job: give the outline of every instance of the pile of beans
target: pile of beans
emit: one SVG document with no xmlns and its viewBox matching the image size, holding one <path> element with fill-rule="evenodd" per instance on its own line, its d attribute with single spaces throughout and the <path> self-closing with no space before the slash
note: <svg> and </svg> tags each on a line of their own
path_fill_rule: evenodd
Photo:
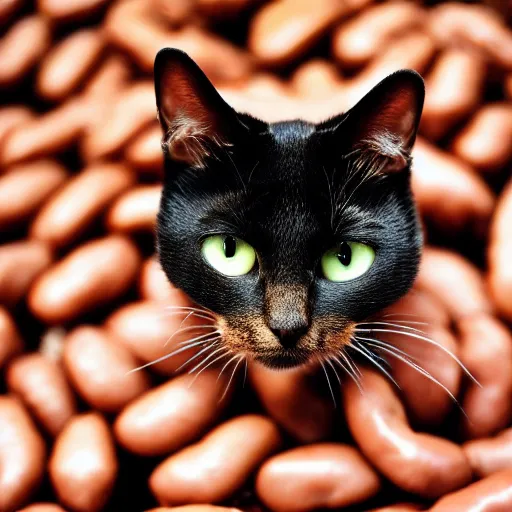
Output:
<svg viewBox="0 0 512 512">
<path fill-rule="evenodd" d="M 211 504 L 251 511 L 295 512 L 325 509 L 454 512 L 512 511 L 512 71 L 512 34 L 506 2 L 478 4 L 353 0 L 7 0 L 0 3 L 0 87 L 4 105 L 0 109 L 0 512 L 135 511 L 181 506 L 191 512 L 216 511 Z M 399 359 L 388 358 L 397 387 L 377 369 L 362 365 L 358 383 L 344 376 L 331 395 L 324 374 L 311 368 L 279 373 L 250 364 L 244 379 L 244 367 L 210 368 L 200 374 L 187 372 L 202 357 L 183 367 L 194 351 L 163 357 L 209 326 L 209 319 L 170 313 L 167 306 L 193 307 L 185 295 L 168 284 L 154 256 L 153 228 L 161 189 L 162 161 L 151 74 L 154 55 L 163 46 L 181 47 L 195 59 L 231 104 L 268 120 L 303 117 L 316 121 L 346 109 L 382 78 L 398 68 L 414 68 L 426 78 L 427 93 L 420 133 L 414 150 L 413 187 L 422 216 L 427 243 L 418 280 L 410 294 L 388 310 L 382 318 L 415 318 L 427 324 L 406 337 L 388 330 L 381 337 L 410 354 L 441 386 Z M 131 371 L 160 358 L 157 364 Z M 478 381 L 463 371 L 459 360 Z"/>
</svg>

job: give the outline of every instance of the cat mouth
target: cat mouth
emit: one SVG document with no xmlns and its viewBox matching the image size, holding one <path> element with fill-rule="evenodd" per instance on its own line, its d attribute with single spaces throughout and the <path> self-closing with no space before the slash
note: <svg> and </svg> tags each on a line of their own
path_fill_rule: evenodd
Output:
<svg viewBox="0 0 512 512">
<path fill-rule="evenodd" d="M 290 349 L 283 348 L 272 352 L 273 353 L 252 354 L 253 359 L 263 365 L 270 369 L 279 370 L 290 369 L 302 366 L 308 363 L 312 355 L 309 351 L 301 350 L 296 348 Z"/>
</svg>

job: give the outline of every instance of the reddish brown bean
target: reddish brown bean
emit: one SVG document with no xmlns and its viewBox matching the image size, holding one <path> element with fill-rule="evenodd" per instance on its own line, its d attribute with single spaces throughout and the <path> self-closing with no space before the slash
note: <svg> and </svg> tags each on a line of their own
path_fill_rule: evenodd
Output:
<svg viewBox="0 0 512 512">
<path fill-rule="evenodd" d="M 90 326 L 80 326 L 69 334 L 65 342 L 63 360 L 66 371 L 75 388 L 79 393 L 92 407 L 105 412 L 117 412 L 148 389 L 149 385 L 148 377 L 144 371 L 133 371 L 138 365 L 135 358 L 102 329 Z"/>
<path fill-rule="evenodd" d="M 107 237 L 89 242 L 81 246 L 48 270 L 37 280 L 28 297 L 29 306 L 34 314 L 48 323 L 58 323 L 71 320 L 120 296 L 127 290 L 134 280 L 139 269 L 140 259 L 137 248 L 130 240 L 119 235 L 112 235 Z"/>
<path fill-rule="evenodd" d="M 51 436 L 55 436 L 61 431 L 66 423 L 76 412 L 76 405 L 74 397 L 64 374 L 62 367 L 38 353 L 33 353 L 16 358 L 9 366 L 6 373 L 6 379 L 9 390 L 13 393 L 18 395 L 33 415 Z"/>
<path fill-rule="evenodd" d="M 471 464 L 474 473 L 477 477 L 482 478 L 501 471 L 508 470 L 512 470 L 512 429 L 509 428 L 500 432 L 497 436 L 490 438 L 477 439 L 465 443 L 464 450 Z"/>
<path fill-rule="evenodd" d="M 244 483 L 249 476 L 268 456 L 279 448 L 281 439 L 278 429 L 270 420 L 262 416 L 252 415 L 239 416 L 224 423 L 205 436 L 201 441 L 182 450 L 157 466 L 150 477 L 149 484 L 152 491 L 162 505 L 186 504 L 191 502 L 216 503 L 228 498 Z"/>
<path fill-rule="evenodd" d="M 105 100 L 110 101 L 112 97 L 118 94 L 127 85 L 130 75 L 130 70 L 128 61 L 124 57 L 117 55 L 110 55 L 103 63 L 92 77 L 88 79 L 84 92 L 85 96 L 99 98 Z"/>
<path fill-rule="evenodd" d="M 499 170 L 508 164 L 512 157 L 512 114 L 512 105 L 505 103 L 488 104 L 481 108 L 457 136 L 452 145 L 454 153 L 467 162 L 482 171 L 491 172 Z"/>
<path fill-rule="evenodd" d="M 42 62 L 38 72 L 36 88 L 39 94 L 45 98 L 56 101 L 62 100 L 78 87 L 82 81 L 89 73 L 98 61 L 104 46 L 104 41 L 101 33 L 94 29 L 83 29 L 73 33 L 53 47 Z"/>
<path fill-rule="evenodd" d="M 25 0 L 3 0 L 0 6 L 0 24 L 5 23 L 23 4 Z"/>
<path fill-rule="evenodd" d="M 55 161 L 49 160 L 41 160 L 25 164 L 18 165 L 10 168 L 8 173 L 0 177 L 0 229 L 4 229 L 10 226 L 22 223 L 35 212 L 39 209 L 42 204 L 63 184 L 67 177 L 65 169 Z M 20 190 L 24 191 L 21 195 Z"/>
<path fill-rule="evenodd" d="M 334 66 L 326 60 L 318 59 L 312 59 L 300 66 L 294 74 L 292 78 L 292 87 L 298 95 L 307 98 L 313 98 L 320 99 L 340 91 L 343 86 L 342 77 Z"/>
<path fill-rule="evenodd" d="M 219 402 L 228 382 L 224 375 L 218 379 L 218 371 L 206 370 L 195 380 L 195 375 L 183 375 L 151 390 L 129 405 L 118 417 L 114 425 L 114 432 L 119 443 L 127 449 L 140 455 L 162 455 L 179 449 L 197 438 L 216 421 L 229 401 L 225 398 Z"/>
<path fill-rule="evenodd" d="M 303 367 L 293 371 L 279 372 L 266 368 L 254 362 L 249 369 L 249 378 L 262 404 L 268 413 L 278 424 L 295 438 L 304 443 L 316 442 L 331 438 L 334 420 L 334 411 L 331 397 L 322 395 L 317 388 L 314 378 L 306 373 Z"/>
<path fill-rule="evenodd" d="M 133 184 L 134 176 L 131 170 L 122 164 L 97 164 L 85 169 L 66 184 L 42 209 L 34 221 L 30 233 L 33 238 L 46 241 L 57 247 L 67 245 L 76 240 L 107 207 L 116 197 Z"/>
<path fill-rule="evenodd" d="M 171 507 L 160 507 L 151 509 L 146 512 L 241 512 L 241 510 L 234 508 L 230 508 L 212 505 L 183 505 L 185 506 Z"/>
<path fill-rule="evenodd" d="M 0 306 L 0 368 L 2 368 L 13 356 L 22 351 L 23 345 L 22 339 L 14 322 L 9 313 Z"/>
<path fill-rule="evenodd" d="M 393 1 L 381 4 L 370 7 L 351 20 L 340 25 L 333 37 L 333 52 L 336 58 L 345 66 L 360 66 L 365 64 L 376 56 L 388 43 L 392 39 L 420 26 L 424 17 L 424 13 L 420 7 L 414 4 L 401 1 Z"/>
<path fill-rule="evenodd" d="M 486 68 L 485 61 L 477 54 L 456 48 L 445 50 L 436 61 L 426 80 L 426 95 L 421 124 L 421 132 L 431 139 L 437 140 L 443 136 L 458 123 L 468 117 L 475 110 L 479 103 L 483 92 L 486 75 Z"/>
<path fill-rule="evenodd" d="M 161 145 L 162 136 L 162 132 L 161 128 L 158 124 L 154 124 L 143 132 L 130 143 L 127 146 L 124 155 L 127 162 L 138 170 L 155 172 L 159 175 L 162 174 L 164 162 Z"/>
<path fill-rule="evenodd" d="M 464 436 L 471 438 L 486 437 L 495 433 L 509 424 L 512 417 L 512 337 L 508 329 L 495 318 L 487 314 L 466 316 L 458 322 L 461 344 L 461 359 L 480 384 L 470 383 L 462 403 L 466 416 L 461 418 Z"/>
<path fill-rule="evenodd" d="M 435 224 L 437 228 L 453 233 L 468 228 L 472 229 L 477 235 L 481 236 L 486 228 L 494 207 L 495 199 L 491 190 L 481 178 L 469 167 L 461 161 L 431 145 L 422 139 L 417 139 L 413 152 L 412 179 L 412 189 L 421 214 Z"/>
<path fill-rule="evenodd" d="M 33 118 L 33 115 L 30 109 L 24 106 L 12 105 L 14 106 L 7 106 L 0 109 L 0 145 L 6 136 L 15 128 Z"/>
<path fill-rule="evenodd" d="M 31 70 L 46 51 L 50 43 L 51 36 L 48 22 L 44 17 L 37 15 L 24 17 L 10 28 L 0 41 L 0 61 L 2 64 L 0 68 L 0 86 L 11 86 L 18 82 Z"/>
<path fill-rule="evenodd" d="M 52 254 L 50 249 L 45 243 L 34 241 L 20 241 L 0 246 L 0 303 L 12 307 L 22 300 L 33 283 L 41 273 L 49 267 L 52 262 Z"/>
<path fill-rule="evenodd" d="M 139 292 L 141 297 L 146 300 L 153 301 L 164 301 L 171 300 L 173 295 L 173 288 L 170 284 L 158 260 L 154 257 L 150 257 L 142 265 L 139 281 Z"/>
<path fill-rule="evenodd" d="M 471 471 L 467 460 L 461 448 L 448 440 L 427 434 L 413 432 L 408 425 L 403 406 L 393 392 L 389 383 L 383 377 L 365 369 L 361 369 L 363 394 L 353 382 L 347 381 L 343 388 L 345 413 L 350 430 L 361 451 L 378 470 L 400 488 L 423 497 L 437 497 L 466 485 L 471 479 Z"/>
<path fill-rule="evenodd" d="M 36 503 L 23 508 L 18 512 L 65 512 L 63 508 L 58 505 L 50 503 Z"/>
<path fill-rule="evenodd" d="M 44 442 L 27 412 L 16 399 L 6 396 L 0 396 L 0 510 L 8 512 L 17 510 L 27 501 L 29 497 L 37 488 L 41 482 L 44 474 L 46 450 Z"/>
<path fill-rule="evenodd" d="M 274 456 L 267 460 L 259 470 L 256 479 L 256 490 L 260 498 L 271 510 L 279 512 L 300 512 L 321 509 L 336 509 L 357 504 L 374 496 L 380 489 L 379 477 L 354 447 L 342 444 L 326 443 L 299 447 Z"/>
<path fill-rule="evenodd" d="M 471 485 L 461 490 L 448 495 L 440 499 L 428 512 L 507 512 L 511 510 L 512 506 L 512 470 L 497 473 Z"/>
<path fill-rule="evenodd" d="M 145 231 L 152 233 L 154 232 L 162 191 L 162 185 L 158 184 L 154 185 L 138 186 L 128 191 L 118 198 L 109 210 L 106 216 L 106 226 L 110 231 L 126 233 Z"/>
<path fill-rule="evenodd" d="M 103 417 L 97 413 L 89 413 L 76 416 L 70 420 L 55 442 L 49 464 L 49 472 L 52 483 L 60 502 L 66 507 L 79 512 L 94 512 L 103 509 L 109 498 L 117 476 L 118 466 L 113 440 L 107 423 Z"/>
<path fill-rule="evenodd" d="M 490 238 L 487 250 L 487 257 L 489 268 L 488 280 L 491 297 L 500 314 L 509 320 L 512 320 L 512 267 L 510 263 L 512 256 L 512 242 L 510 239 L 510 227 L 512 220 L 512 181 L 511 179 L 502 191 L 495 211 L 490 231 Z"/>
<path fill-rule="evenodd" d="M 367 512 L 412 512 L 422 510 L 424 509 L 421 505 L 405 503 L 399 503 L 401 504 L 391 505 L 374 509 Z"/>
<path fill-rule="evenodd" d="M 482 275 L 476 266 L 457 253 L 442 248 L 427 247 L 424 251 L 416 283 L 417 287 L 426 291 L 441 302 L 448 310 L 451 316 L 456 319 L 478 313 L 492 311 L 492 306 L 487 296 Z"/>
<path fill-rule="evenodd" d="M 82 19 L 92 14 L 102 7 L 109 0 L 66 0 L 66 2 L 62 2 L 61 0 L 38 0 L 38 9 L 47 16 L 58 21 L 68 21 Z"/>
</svg>

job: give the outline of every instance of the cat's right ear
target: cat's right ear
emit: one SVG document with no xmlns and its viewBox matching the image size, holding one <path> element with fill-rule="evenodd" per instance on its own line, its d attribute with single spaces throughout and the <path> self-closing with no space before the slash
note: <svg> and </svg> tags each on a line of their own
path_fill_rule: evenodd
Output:
<svg viewBox="0 0 512 512">
<path fill-rule="evenodd" d="M 234 109 L 225 102 L 200 68 L 187 54 L 178 49 L 166 48 L 159 51 L 155 59 L 154 70 L 155 89 L 158 117 L 164 132 L 162 148 L 173 160 L 184 162 L 193 167 L 203 167 L 205 158 L 214 154 L 219 148 L 233 145 L 233 137 L 245 128 L 239 120 Z"/>
</svg>

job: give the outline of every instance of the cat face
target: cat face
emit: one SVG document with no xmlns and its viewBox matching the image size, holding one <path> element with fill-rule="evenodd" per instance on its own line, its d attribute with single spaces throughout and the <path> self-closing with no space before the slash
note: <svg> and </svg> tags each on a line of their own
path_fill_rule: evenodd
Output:
<svg viewBox="0 0 512 512">
<path fill-rule="evenodd" d="M 422 108 L 424 92 L 422 79 L 413 71 L 396 72 L 378 85 L 350 111 L 319 124 L 295 121 L 268 124 L 232 110 L 222 99 L 194 62 L 180 51 L 166 49 L 158 54 L 155 64 L 157 106 L 164 133 L 162 145 L 166 158 L 165 182 L 157 226 L 158 251 L 163 269 L 171 282 L 216 316 L 222 344 L 232 352 L 243 354 L 274 368 L 291 367 L 338 353 L 350 341 L 354 326 L 404 295 L 411 288 L 417 270 L 421 246 L 421 236 L 410 188 L 410 153 Z"/>
</svg>

